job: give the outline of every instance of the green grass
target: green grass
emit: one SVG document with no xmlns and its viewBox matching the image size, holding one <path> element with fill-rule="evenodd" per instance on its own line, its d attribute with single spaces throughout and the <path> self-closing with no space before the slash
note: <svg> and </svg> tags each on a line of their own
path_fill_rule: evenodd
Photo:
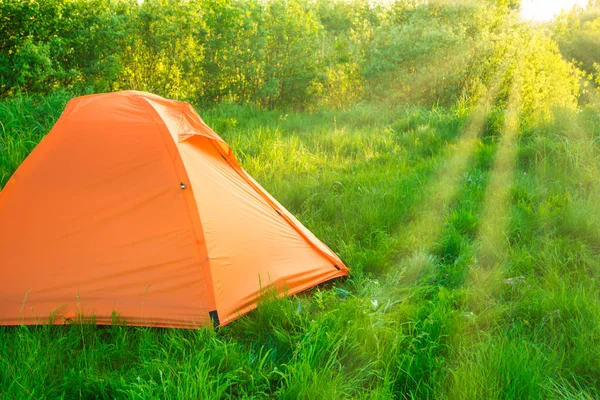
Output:
<svg viewBox="0 0 600 400">
<path fill-rule="evenodd" d="M 64 93 L 55 93 L 47 97 L 41 96 L 20 96 L 5 102 L 0 102 L 0 188 L 3 187 L 12 174 L 25 158 L 48 132 L 61 114 L 70 97 Z"/>
<path fill-rule="evenodd" d="M 209 328 L 194 331 L 127 327 L 118 322 L 108 327 L 84 325 L 0 328 L 0 398 L 281 398 L 285 399 L 378 398 L 596 398 L 600 396 L 600 210 L 597 199 L 600 191 L 599 157 L 600 117 L 597 109 L 588 106 L 578 113 L 556 109 L 553 119 L 523 123 L 518 131 L 516 158 L 507 198 L 506 254 L 498 270 L 498 285 L 481 304 L 473 304 L 472 272 L 477 268 L 484 212 L 493 177 L 505 113 L 498 103 L 489 111 L 463 169 L 457 168 L 457 185 L 438 210 L 440 225 L 431 227 L 434 241 L 415 257 L 398 251 L 412 241 L 410 226 L 432 193 L 471 122 L 462 109 L 377 109 L 364 104 L 343 112 L 285 113 L 223 103 L 211 110 L 197 110 L 232 146 L 244 168 L 353 268 L 349 279 L 330 283 L 290 298 L 277 300 L 267 295 L 257 310 L 216 332 Z M 70 96 L 59 92 L 48 97 L 17 97 L 0 102 L 0 187 L 54 123 Z M 405 279 L 409 268 L 420 271 L 415 280 Z"/>
</svg>

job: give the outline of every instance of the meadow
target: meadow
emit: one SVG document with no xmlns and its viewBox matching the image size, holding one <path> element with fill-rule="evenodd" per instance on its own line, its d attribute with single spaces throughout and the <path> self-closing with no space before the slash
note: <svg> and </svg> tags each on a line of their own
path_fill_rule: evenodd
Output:
<svg viewBox="0 0 600 400">
<path fill-rule="evenodd" d="M 265 295 L 258 309 L 224 327 L 188 330 L 127 327 L 118 320 L 111 327 L 77 323 L 68 326 L 0 327 L 0 396 L 4 398 L 182 398 L 260 398 L 305 399 L 367 398 L 533 399 L 600 398 L 600 99 L 594 80 L 564 58 L 554 40 L 536 30 L 510 25 L 520 36 L 505 43 L 478 84 L 447 102 L 414 100 L 408 94 L 422 92 L 426 81 L 436 81 L 447 60 L 426 59 L 423 80 L 394 76 L 394 83 L 407 79 L 404 92 L 390 84 L 396 99 L 391 102 L 370 97 L 337 107 L 322 102 L 303 107 L 272 107 L 266 102 L 190 99 L 203 119 L 230 144 L 242 166 L 305 225 L 347 262 L 351 275 L 286 299 Z M 74 92 L 69 89 L 38 93 L 10 93 L 0 100 L 0 188 L 51 127 Z M 362 90 L 382 90 L 366 81 Z"/>
</svg>

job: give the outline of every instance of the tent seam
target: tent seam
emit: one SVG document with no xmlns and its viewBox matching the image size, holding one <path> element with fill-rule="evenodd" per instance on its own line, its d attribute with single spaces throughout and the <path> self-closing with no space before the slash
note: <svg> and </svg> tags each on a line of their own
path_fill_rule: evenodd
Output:
<svg viewBox="0 0 600 400">
<path fill-rule="evenodd" d="M 214 290 L 214 284 L 210 267 L 210 257 L 208 257 L 208 249 L 206 245 L 206 239 L 201 246 L 198 233 L 192 217 L 192 211 L 185 195 L 182 194 L 188 217 L 194 237 L 200 265 L 204 264 L 203 272 L 209 297 L 210 297 L 215 310 L 217 310 L 216 297 Z M 171 137 L 170 131 L 160 114 L 144 96 L 135 95 L 135 97 L 141 100 L 144 104 L 144 108 L 150 108 L 149 112 L 161 122 L 157 124 L 160 130 L 163 131 L 161 135 L 166 151 L 170 154 L 165 138 L 165 132 Z M 181 164 L 183 172 L 187 181 L 190 181 L 189 177 L 175 141 L 173 141 L 177 154 L 175 155 L 179 160 Z M 179 175 L 177 170 L 176 161 L 170 157 L 172 165 L 176 175 Z M 198 211 L 198 218 L 199 230 L 203 229 Z M 206 258 L 203 259 L 200 247 L 204 247 Z M 190 183 L 191 196 L 196 200 Z"/>
</svg>

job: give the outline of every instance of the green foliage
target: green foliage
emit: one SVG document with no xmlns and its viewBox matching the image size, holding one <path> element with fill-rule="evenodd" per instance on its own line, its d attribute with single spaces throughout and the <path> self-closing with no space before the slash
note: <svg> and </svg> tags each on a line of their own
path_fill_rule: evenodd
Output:
<svg viewBox="0 0 600 400">
<path fill-rule="evenodd" d="M 206 28 L 205 36 L 201 39 L 205 53 L 205 60 L 202 66 L 202 70 L 207 78 L 203 82 L 205 87 L 204 97 L 213 101 L 241 101 L 248 102 L 256 99 L 257 93 L 264 78 L 265 49 L 267 44 L 265 21 L 266 17 L 266 9 L 260 2 L 252 1 L 245 2 L 227 1 L 208 1 L 203 11 Z"/>
<path fill-rule="evenodd" d="M 376 30 L 373 38 L 370 57 L 365 60 L 364 74 L 367 79 L 370 96 L 395 103 L 400 102 L 427 104 L 439 102 L 446 105 L 455 102 L 463 93 L 467 82 L 475 71 L 480 79 L 485 79 L 492 74 L 488 71 L 476 71 L 471 66 L 470 58 L 474 57 L 483 61 L 490 57 L 489 49 L 483 48 L 489 43 L 487 37 L 491 35 L 497 15 L 482 8 L 435 3 L 431 5 L 423 5 L 416 3 L 412 6 L 397 4 Z M 487 68 L 496 68 L 497 64 L 493 63 Z"/>
<path fill-rule="evenodd" d="M 575 8 L 568 13 L 562 13 L 555 23 L 553 29 L 554 36 L 559 44 L 561 51 L 567 59 L 573 60 L 576 65 L 584 71 L 587 79 L 593 82 L 597 85 L 600 85 L 600 4 L 591 0 L 586 9 L 579 8 Z"/>
<path fill-rule="evenodd" d="M 525 48 L 524 54 L 519 59 L 519 69 L 515 71 L 521 75 L 522 82 L 522 109 L 524 115 L 541 116 L 549 117 L 553 108 L 557 107 L 574 109 L 577 104 L 577 96 L 579 92 L 579 85 L 578 72 L 574 66 L 563 59 L 560 55 L 557 44 L 546 36 L 534 31 L 528 31 L 523 33 L 526 39 L 520 42 L 521 48 Z"/>
<path fill-rule="evenodd" d="M 79 91 L 105 91 L 111 88 L 110 83 L 116 79 L 120 69 L 119 58 L 122 43 L 127 33 L 127 16 L 135 2 L 112 2 L 108 0 L 76 1 L 53 0 L 45 1 L 32 1 L 7 0 L 0 3 L 0 66 L 0 95 L 12 95 L 16 90 L 45 93 L 57 87 L 70 88 Z"/>
<path fill-rule="evenodd" d="M 37 1 L 6 0 L 0 3 L 0 96 L 9 96 L 17 92 L 47 93 L 58 87 L 80 94 L 125 89 L 144 90 L 201 104 L 211 104 L 223 101 L 258 104 L 266 107 L 295 109 L 344 108 L 361 101 L 395 104 L 447 105 L 478 95 L 482 85 L 487 85 L 507 52 L 515 46 L 514 27 L 508 13 L 512 2 L 458 2 L 445 1 L 429 3 L 401 0 L 392 3 L 370 4 L 361 0 L 308 2 L 301 0 L 147 0 L 139 4 L 134 0 L 61 0 Z M 592 29 L 582 53 L 595 41 Z M 551 50 L 543 59 L 554 57 Z"/>
<path fill-rule="evenodd" d="M 122 68 L 118 79 L 113 84 L 114 89 L 132 89 L 164 94 L 170 98 L 197 98 L 203 94 L 202 63 L 205 55 L 200 43 L 206 28 L 200 12 L 187 2 L 167 2 L 159 0 L 147 0 L 132 13 L 128 23 L 129 36 L 123 44 L 121 59 Z"/>
</svg>

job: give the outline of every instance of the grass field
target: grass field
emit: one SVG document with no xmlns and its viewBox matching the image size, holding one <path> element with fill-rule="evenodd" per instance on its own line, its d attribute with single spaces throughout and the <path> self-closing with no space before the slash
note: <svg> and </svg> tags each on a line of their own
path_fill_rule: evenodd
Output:
<svg viewBox="0 0 600 400">
<path fill-rule="evenodd" d="M 208 327 L 196 331 L 85 325 L 0 328 L 0 395 L 4 398 L 277 398 L 288 399 L 381 398 L 449 398 L 464 399 L 567 398 L 585 399 L 600 398 L 600 116 L 597 104 L 580 105 L 577 109 L 553 108 L 548 116 L 522 115 L 520 80 L 509 82 L 504 100 L 493 88 L 472 107 L 428 108 L 381 108 L 365 104 L 343 111 L 288 113 L 227 104 L 198 112 L 232 146 L 244 168 L 330 247 L 344 258 L 352 269 L 350 277 L 283 300 L 265 299 L 257 310 L 216 332 Z M 53 125 L 70 96 L 57 93 L 49 96 L 20 96 L 0 102 L 0 187 Z"/>
</svg>

